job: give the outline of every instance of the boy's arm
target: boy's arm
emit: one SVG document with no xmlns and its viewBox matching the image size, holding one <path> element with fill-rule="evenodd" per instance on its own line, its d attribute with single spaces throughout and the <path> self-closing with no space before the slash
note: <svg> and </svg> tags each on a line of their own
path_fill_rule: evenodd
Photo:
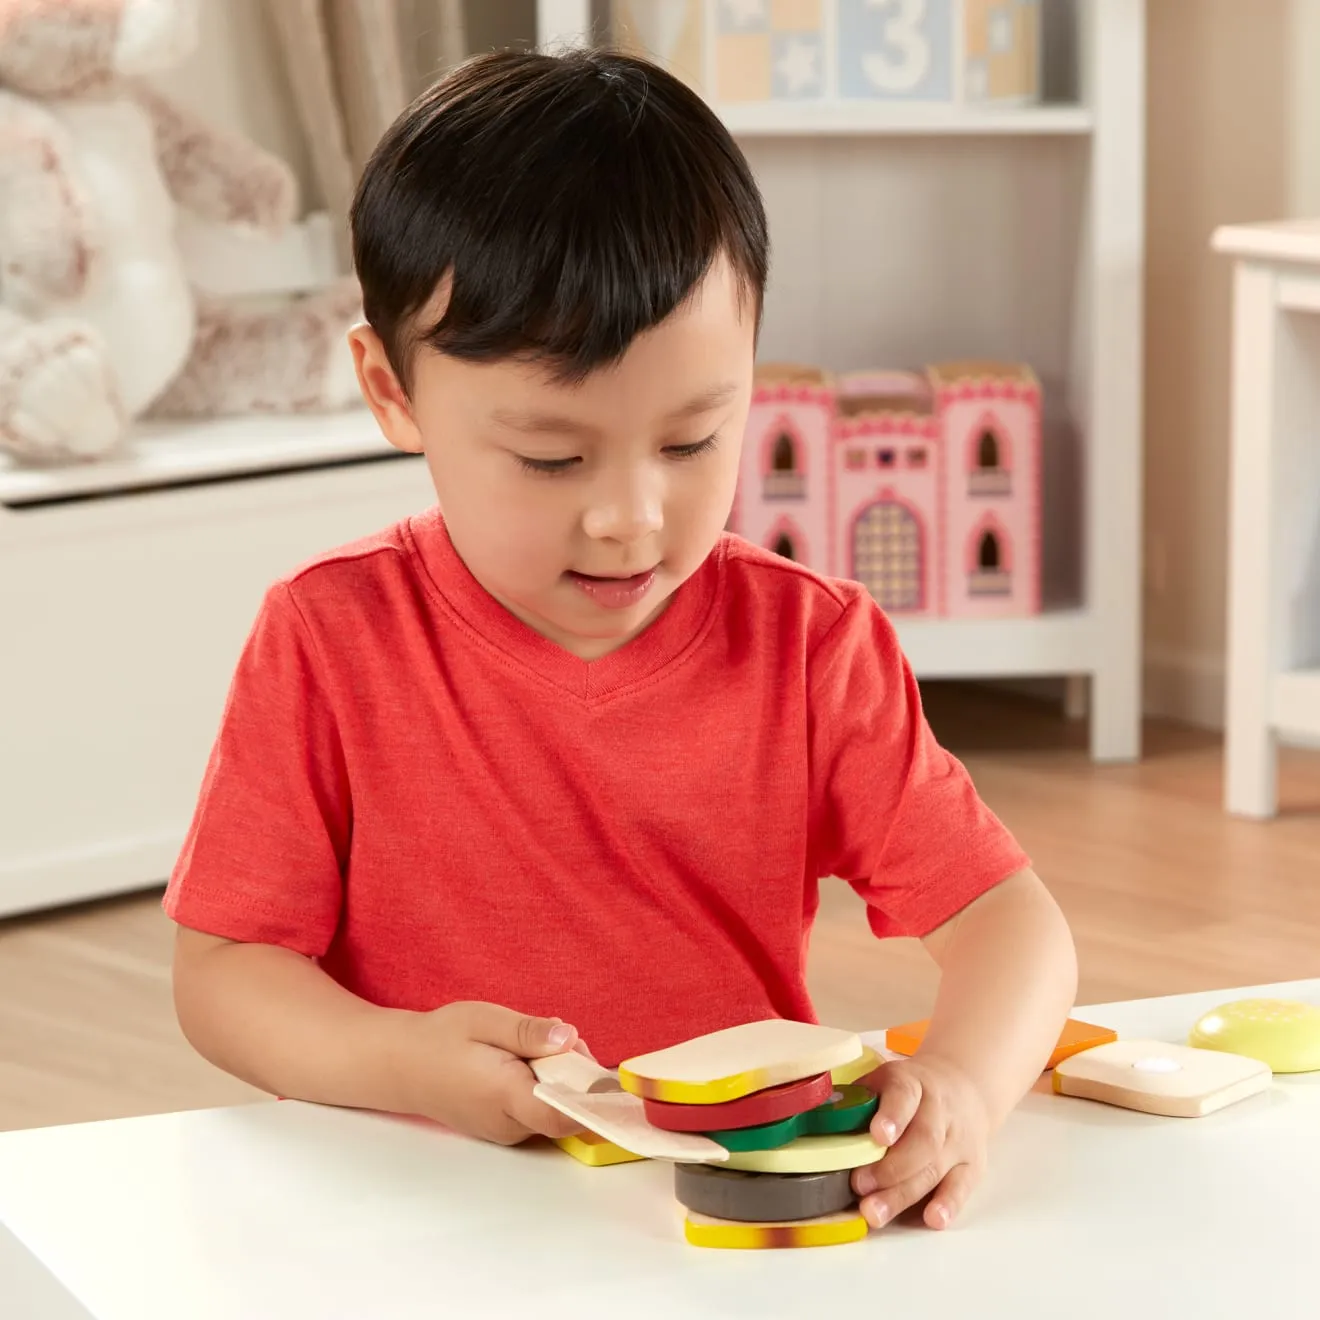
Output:
<svg viewBox="0 0 1320 1320">
<path fill-rule="evenodd" d="M 177 934 L 173 978 L 177 1018 L 188 1041 L 210 1063 L 272 1094 L 323 1104 L 426 1116 L 474 1137 L 513 1145 L 533 1133 L 566 1137 L 578 1126 L 533 1096 L 534 1076 L 524 1061 L 582 1047 L 575 1030 L 554 1019 L 532 1018 L 489 1003 L 454 1003 L 424 1014 L 372 1005 L 339 985 L 312 960 L 284 947 L 236 942 L 181 926 Z"/>
<path fill-rule="evenodd" d="M 1034 871 L 1026 868 L 978 897 L 965 909 L 922 941 L 942 970 L 935 1008 L 921 1048 L 922 1057 L 948 1060 L 971 1079 L 985 1102 L 992 1127 L 998 1127 L 1038 1078 L 1073 1007 L 1077 985 L 1077 962 L 1071 933 L 1054 899 Z"/>
<path fill-rule="evenodd" d="M 869 1222 L 878 1227 L 930 1195 L 924 1218 L 929 1227 L 944 1228 L 956 1217 L 984 1170 L 988 1140 L 1042 1073 L 1073 1004 L 1078 978 L 1072 937 L 1060 910 L 1035 873 L 1028 867 L 986 891 L 922 941 L 943 970 L 935 1008 L 922 1045 L 911 1059 L 885 1063 L 869 1079 L 881 1097 L 871 1130 L 888 1149 L 884 1159 L 854 1174 L 854 1184 Z"/>
<path fill-rule="evenodd" d="M 404 1112 L 411 1108 L 398 1063 L 413 1015 L 375 1007 L 344 989 L 309 959 L 283 947 L 235 942 L 180 926 L 176 938 L 173 979 L 176 1014 L 185 1037 L 201 1055 L 217 1067 L 268 1093 L 342 1106 Z"/>
</svg>

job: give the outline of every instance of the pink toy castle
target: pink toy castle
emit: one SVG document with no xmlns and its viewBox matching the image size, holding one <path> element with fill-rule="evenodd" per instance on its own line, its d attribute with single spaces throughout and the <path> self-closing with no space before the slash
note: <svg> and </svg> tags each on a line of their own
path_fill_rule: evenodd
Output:
<svg viewBox="0 0 1320 1320">
<path fill-rule="evenodd" d="M 1031 369 L 1020 365 L 973 362 L 938 364 L 919 372 L 852 373 L 834 377 L 816 369 L 777 365 L 759 367 L 730 529 L 767 548 L 821 572 L 860 581 L 888 613 L 903 616 L 1024 616 L 1040 610 L 1040 387 Z"/>
</svg>

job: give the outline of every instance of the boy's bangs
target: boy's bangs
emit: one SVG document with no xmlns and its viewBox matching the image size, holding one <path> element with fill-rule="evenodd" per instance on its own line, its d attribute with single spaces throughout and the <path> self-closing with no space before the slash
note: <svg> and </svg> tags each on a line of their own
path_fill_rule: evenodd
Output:
<svg viewBox="0 0 1320 1320">
<path fill-rule="evenodd" d="M 356 259 L 364 290 L 367 318 L 381 334 L 400 379 L 407 381 L 411 357 L 426 348 L 472 362 L 519 358 L 544 362 L 557 379 L 572 381 L 620 359 L 637 336 L 659 324 L 686 300 L 719 258 L 730 263 L 748 315 L 759 318 L 768 260 L 763 206 L 747 163 L 713 113 L 694 94 L 658 69 L 624 57 L 592 52 L 557 60 L 508 54 L 476 60 L 424 97 L 386 139 L 366 172 L 354 211 Z"/>
</svg>

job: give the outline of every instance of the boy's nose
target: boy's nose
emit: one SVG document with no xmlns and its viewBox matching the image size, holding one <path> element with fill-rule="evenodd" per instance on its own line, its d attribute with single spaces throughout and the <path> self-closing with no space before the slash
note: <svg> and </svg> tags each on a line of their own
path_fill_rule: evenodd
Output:
<svg viewBox="0 0 1320 1320">
<path fill-rule="evenodd" d="M 584 517 L 583 523 L 585 532 L 594 539 L 608 539 L 626 543 L 635 542 L 659 531 L 663 525 L 662 502 L 658 492 L 642 485 L 636 485 L 629 490 L 615 492 L 591 506 Z"/>
</svg>

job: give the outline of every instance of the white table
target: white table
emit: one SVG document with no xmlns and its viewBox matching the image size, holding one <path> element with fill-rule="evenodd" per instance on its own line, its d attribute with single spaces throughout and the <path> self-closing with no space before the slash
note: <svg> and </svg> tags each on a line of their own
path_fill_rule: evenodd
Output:
<svg viewBox="0 0 1320 1320">
<path fill-rule="evenodd" d="M 1234 257 L 1230 515 L 1225 806 L 1232 814 L 1270 818 L 1277 812 L 1276 741 L 1281 736 L 1320 737 L 1320 434 L 1320 220 L 1220 227 L 1212 238 L 1215 249 Z"/>
<path fill-rule="evenodd" d="M 1318 1310 L 1315 1254 L 1320 1235 L 1320 1074 L 1276 1081 L 1273 1091 L 1201 1120 L 1161 1119 L 1049 1094 L 1046 1086 L 1028 1096 L 996 1142 L 991 1172 L 962 1222 L 944 1234 L 898 1225 L 848 1247 L 772 1252 L 711 1251 L 685 1245 L 668 1166 L 647 1163 L 589 1170 L 550 1148 L 506 1150 L 479 1145 L 416 1122 L 281 1102 L 0 1135 L 0 1315 L 10 1320 L 399 1320 L 445 1316 L 690 1318 L 747 1316 L 1056 1317 L 1078 1320 L 1157 1314 L 1182 1320 L 1314 1316 Z M 1199 1013 L 1230 998 L 1266 993 L 1320 1003 L 1320 980 L 1082 1009 L 1080 1014 L 1129 1035 L 1180 1041 Z"/>
</svg>

